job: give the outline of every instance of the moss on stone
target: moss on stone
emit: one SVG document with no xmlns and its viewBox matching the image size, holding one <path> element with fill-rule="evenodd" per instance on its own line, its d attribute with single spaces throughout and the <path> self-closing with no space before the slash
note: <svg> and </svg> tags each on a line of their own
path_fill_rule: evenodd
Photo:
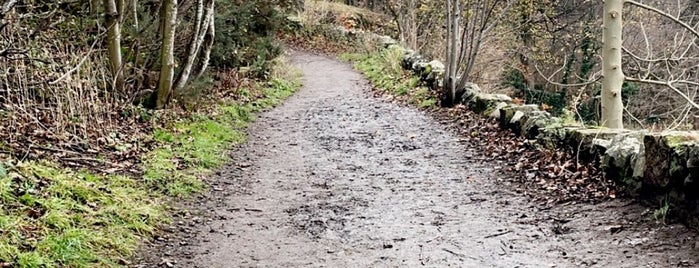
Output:
<svg viewBox="0 0 699 268">
<path fill-rule="evenodd" d="M 695 141 L 699 140 L 694 136 L 683 135 L 679 134 L 675 135 L 674 134 L 672 135 L 668 135 L 664 138 L 666 143 L 668 147 L 673 148 L 674 148 L 688 142 Z"/>
</svg>

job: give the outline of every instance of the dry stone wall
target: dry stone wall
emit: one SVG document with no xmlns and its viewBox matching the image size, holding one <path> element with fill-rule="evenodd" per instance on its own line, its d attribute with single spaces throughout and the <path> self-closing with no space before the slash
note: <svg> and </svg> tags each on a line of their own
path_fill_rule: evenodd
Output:
<svg viewBox="0 0 699 268">
<path fill-rule="evenodd" d="M 681 206 L 689 211 L 699 211 L 698 201 L 699 197 L 699 132 L 695 131 L 652 132 L 583 127 L 579 124 L 555 117 L 533 104 L 515 104 L 509 96 L 500 94 L 490 94 L 482 92 L 477 84 L 467 83 L 464 88 L 456 91 L 465 93 L 460 97 L 461 103 L 475 112 L 499 120 L 500 126 L 528 139 L 535 140 L 541 145 L 552 149 L 566 147 L 575 150 L 582 160 L 596 162 L 605 171 L 605 175 L 623 184 L 632 195 L 648 198 L 662 199 Z M 393 38 L 365 32 L 385 48 L 402 50 L 404 54 L 401 65 L 418 77 L 432 90 L 441 90 L 445 68 L 444 64 L 436 60 L 427 59 L 415 51 L 401 47 Z"/>
</svg>

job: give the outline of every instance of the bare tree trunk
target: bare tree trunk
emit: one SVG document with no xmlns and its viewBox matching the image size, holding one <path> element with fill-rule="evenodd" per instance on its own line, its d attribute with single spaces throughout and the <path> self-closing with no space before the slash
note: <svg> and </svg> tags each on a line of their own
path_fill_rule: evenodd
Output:
<svg viewBox="0 0 699 268">
<path fill-rule="evenodd" d="M 623 26 L 622 15 L 624 0 L 605 0 L 604 4 L 603 19 L 603 76 L 601 97 L 602 107 L 602 111 L 601 122 L 604 127 L 621 129 L 623 126 L 623 105 L 621 97 L 621 90 L 625 77 L 621 68 L 622 60 L 622 30 Z"/>
<path fill-rule="evenodd" d="M 416 9 L 417 9 L 417 0 L 409 0 L 409 4 L 408 8 L 409 12 L 407 12 L 407 24 L 410 29 L 407 37 L 408 39 L 407 44 L 410 48 L 414 49 L 418 48 L 417 42 L 418 34 L 418 30 L 417 21 L 418 21 Z"/>
<path fill-rule="evenodd" d="M 134 27 L 137 31 L 139 29 L 138 10 L 138 0 L 132 0 L 132 11 L 134 22 Z"/>
<path fill-rule="evenodd" d="M 460 15 L 459 0 L 447 1 L 447 8 L 448 14 L 447 19 L 448 28 L 447 35 L 448 45 L 446 61 L 448 66 L 446 76 L 445 75 L 446 82 L 444 86 L 445 92 L 445 98 L 442 105 L 448 107 L 454 106 L 456 99 L 456 76 L 458 69 L 458 51 L 457 47 L 459 43 L 460 36 L 459 31 L 460 33 L 459 17 Z"/>
<path fill-rule="evenodd" d="M 205 5 L 204 0 L 197 0 L 197 18 L 194 33 L 192 37 L 186 62 L 178 79 L 173 89 L 174 93 L 177 94 L 187 83 L 190 79 L 189 78 L 203 42 L 209 26 L 209 20 L 212 19 L 213 8 L 214 0 L 206 0 L 206 10 L 203 9 Z"/>
<path fill-rule="evenodd" d="M 210 60 L 210 56 L 213 46 L 215 38 L 215 20 L 214 1 L 212 0 L 212 9 L 210 15 L 209 23 L 204 40 L 202 51 L 202 59 L 198 65 L 195 71 L 195 77 L 201 77 L 201 76 L 207 68 Z"/>
<path fill-rule="evenodd" d="M 386 6 L 388 10 L 391 14 L 393 18 L 393 19 L 396 23 L 398 30 L 399 41 L 404 42 L 405 42 L 405 30 L 403 26 L 402 17 L 400 13 L 402 9 L 402 1 L 399 0 L 397 3 L 397 7 L 395 7 L 389 2 Z"/>
<path fill-rule="evenodd" d="M 386 2 L 385 8 L 390 13 L 397 25 L 399 40 L 409 48 L 412 49 L 418 49 L 417 41 L 418 31 L 418 13 L 416 12 L 418 1 L 416 0 L 399 0 L 394 3 L 390 2 Z"/>
<path fill-rule="evenodd" d="M 452 12 L 452 1 L 450 0 L 445 1 L 446 21 L 446 35 L 445 64 L 445 74 L 443 80 L 443 95 L 442 106 L 450 106 L 447 104 L 450 93 L 452 82 L 453 56 L 452 51 L 452 32 L 454 27 L 453 23 Z"/>
<path fill-rule="evenodd" d="M 109 56 L 110 65 L 110 69 L 112 76 L 112 88 L 117 91 L 122 91 L 124 86 L 124 77 L 122 69 L 121 41 L 120 24 L 120 16 L 121 18 L 120 8 L 123 8 L 123 0 L 104 0 L 105 14 L 105 19 L 107 26 L 107 48 Z"/>
<path fill-rule="evenodd" d="M 161 9 L 162 38 L 161 53 L 161 68 L 158 88 L 156 94 L 156 109 L 163 109 L 168 102 L 172 91 L 172 89 L 174 70 L 174 47 L 175 31 L 177 15 L 177 0 L 164 0 Z"/>
<path fill-rule="evenodd" d="M 525 51 L 519 51 L 518 59 L 521 65 L 521 73 L 523 74 L 526 86 L 529 89 L 534 89 L 535 83 L 534 74 L 531 68 L 531 54 L 530 50 L 535 46 L 532 32 L 533 24 L 531 20 L 531 13 L 533 9 L 533 1 L 529 0 L 519 0 L 519 5 L 521 9 L 519 20 L 521 29 L 518 33 Z"/>
</svg>

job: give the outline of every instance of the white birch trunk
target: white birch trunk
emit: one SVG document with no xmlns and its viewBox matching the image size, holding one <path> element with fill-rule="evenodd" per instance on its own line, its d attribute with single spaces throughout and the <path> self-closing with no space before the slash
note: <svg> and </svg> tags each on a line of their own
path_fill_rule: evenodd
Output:
<svg viewBox="0 0 699 268">
<path fill-rule="evenodd" d="M 211 50 L 212 50 L 215 38 L 215 1 L 211 0 L 211 13 L 209 14 L 210 18 L 209 19 L 209 23 L 204 40 L 202 51 L 202 58 L 201 62 L 197 66 L 195 73 L 195 77 L 201 77 L 208 66 L 210 59 Z"/>
<path fill-rule="evenodd" d="M 624 0 L 604 0 L 603 23 L 603 66 L 602 70 L 603 74 L 602 89 L 601 95 L 602 111 L 601 122 L 604 127 L 621 129 L 623 126 L 623 105 L 621 97 L 621 90 L 625 77 L 621 68 L 622 60 L 622 30 L 623 26 L 622 13 Z"/>
<path fill-rule="evenodd" d="M 186 85 L 189 79 L 192 69 L 199 54 L 199 51 L 204 39 L 209 22 L 210 16 L 209 15 L 212 11 L 213 8 L 208 2 L 206 6 L 206 15 L 204 9 L 204 0 L 197 0 L 197 11 L 195 28 L 189 48 L 188 55 L 179 78 L 178 78 L 173 90 L 176 94 Z"/>
</svg>

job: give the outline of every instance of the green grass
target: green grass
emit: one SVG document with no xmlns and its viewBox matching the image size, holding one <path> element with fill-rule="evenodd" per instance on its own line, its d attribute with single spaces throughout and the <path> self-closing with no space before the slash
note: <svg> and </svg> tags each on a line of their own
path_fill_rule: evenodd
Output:
<svg viewBox="0 0 699 268">
<path fill-rule="evenodd" d="M 667 217 L 670 210 L 670 204 L 669 197 L 665 196 L 660 203 L 661 203 L 659 208 L 655 209 L 652 213 L 651 218 L 656 221 L 661 222 L 659 223 L 666 224 L 667 222 Z"/>
<path fill-rule="evenodd" d="M 0 262 L 14 264 L 20 267 L 92 267 L 96 266 L 109 267 L 118 266 L 118 258 L 123 258 L 136 249 L 141 237 L 148 236 L 154 232 L 157 225 L 165 219 L 161 196 L 153 193 L 139 180 L 122 176 L 97 176 L 84 172 L 76 172 L 59 168 L 45 162 L 30 162 L 12 166 L 7 175 L 0 178 L 0 195 L 2 199 L 3 208 L 0 213 Z"/>
<path fill-rule="evenodd" d="M 286 98 L 290 96 L 300 85 L 298 81 L 293 82 L 278 78 L 273 78 L 262 91 L 264 97 L 253 102 L 244 105 L 236 104 L 224 104 L 217 107 L 213 113 L 207 115 L 203 114 L 196 114 L 189 118 L 175 123 L 167 129 L 162 128 L 155 130 L 155 139 L 163 145 L 159 149 L 149 152 L 145 158 L 146 170 L 144 177 L 149 186 L 172 196 L 184 196 L 202 190 L 204 186 L 199 176 L 208 174 L 212 170 L 218 168 L 228 160 L 225 150 L 233 144 L 239 144 L 245 142 L 245 129 L 248 123 L 254 121 L 253 113 L 278 105 Z"/>
<path fill-rule="evenodd" d="M 143 239 L 151 236 L 160 225 L 168 221 L 168 200 L 173 197 L 184 197 L 207 188 L 201 179 L 228 161 L 226 150 L 245 141 L 245 128 L 254 118 L 254 113 L 281 103 L 300 86 L 298 75 L 292 76 L 288 73 L 280 73 L 261 89 L 262 97 L 248 104 L 221 103 L 205 114 L 198 114 L 166 124 L 167 127 L 156 128 L 152 136 L 159 146 L 142 157 L 144 173 L 140 179 L 123 176 L 98 176 L 85 171 L 75 171 L 59 167 L 49 162 L 0 163 L 0 266 L 23 267 L 122 267 L 124 260 L 129 258 Z"/>
<path fill-rule="evenodd" d="M 405 96 L 410 104 L 414 105 L 420 108 L 429 108 L 433 107 L 438 103 L 435 95 L 425 87 L 420 85 L 419 78 L 402 69 L 400 64 L 403 56 L 403 50 L 396 47 L 383 49 L 375 53 L 346 53 L 339 56 L 341 60 L 352 62 L 355 68 L 361 72 L 372 84 L 376 88 L 387 93 L 397 96 Z"/>
</svg>

